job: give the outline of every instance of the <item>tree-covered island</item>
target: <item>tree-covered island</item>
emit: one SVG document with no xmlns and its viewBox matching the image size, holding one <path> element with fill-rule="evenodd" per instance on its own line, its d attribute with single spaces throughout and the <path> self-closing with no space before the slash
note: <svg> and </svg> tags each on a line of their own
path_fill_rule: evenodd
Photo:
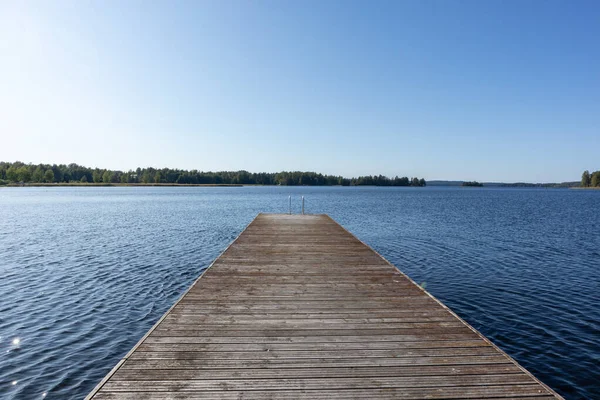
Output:
<svg viewBox="0 0 600 400">
<path fill-rule="evenodd" d="M 466 187 L 482 187 L 484 186 L 483 183 L 482 183 L 475 181 L 466 181 L 461 184 L 461 186 Z"/>
<path fill-rule="evenodd" d="M 382 175 L 372 176 L 362 176 L 355 178 L 346 178 L 341 176 L 325 175 L 314 172 L 288 171 L 273 173 L 253 173 L 246 171 L 231 171 L 209 172 L 194 170 L 143 168 L 126 171 L 84 167 L 77 164 L 28 164 L 18 162 L 0 162 L 0 184 L 100 184 L 111 185 L 115 184 L 148 185 L 156 184 L 197 185 L 247 185 L 330 186 L 336 185 L 347 186 L 426 186 L 426 180 L 417 178 L 399 177 L 390 178 Z"/>
</svg>

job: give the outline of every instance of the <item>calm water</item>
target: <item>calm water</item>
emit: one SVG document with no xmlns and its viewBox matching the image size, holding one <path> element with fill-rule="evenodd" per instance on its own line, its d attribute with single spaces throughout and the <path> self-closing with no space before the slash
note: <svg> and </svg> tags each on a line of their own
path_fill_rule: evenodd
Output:
<svg viewBox="0 0 600 400">
<path fill-rule="evenodd" d="M 600 191 L 524 189 L 401 188 L 0 188 L 0 398 L 30 399 L 77 399 L 85 396 L 258 212 L 287 212 L 287 195 L 293 194 L 295 210 L 299 209 L 299 195 L 305 195 L 307 212 L 329 214 L 418 282 L 425 282 L 427 289 L 545 382 L 567 398 L 600 398 Z"/>
</svg>

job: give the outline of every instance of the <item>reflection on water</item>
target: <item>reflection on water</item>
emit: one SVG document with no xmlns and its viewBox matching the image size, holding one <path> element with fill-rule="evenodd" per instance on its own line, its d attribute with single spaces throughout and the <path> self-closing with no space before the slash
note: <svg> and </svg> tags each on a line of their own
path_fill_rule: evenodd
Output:
<svg viewBox="0 0 600 400">
<path fill-rule="evenodd" d="M 288 212 L 288 195 L 292 194 L 296 211 L 300 209 L 300 195 L 305 195 L 307 212 L 326 212 L 431 292 L 535 374 L 568 398 L 600 398 L 600 299 L 598 295 L 600 262 L 600 191 L 505 189 L 423 188 L 315 188 L 249 187 L 239 188 L 0 188 L 0 381 L 0 398 L 81 398 L 87 394 L 258 212 Z"/>
</svg>

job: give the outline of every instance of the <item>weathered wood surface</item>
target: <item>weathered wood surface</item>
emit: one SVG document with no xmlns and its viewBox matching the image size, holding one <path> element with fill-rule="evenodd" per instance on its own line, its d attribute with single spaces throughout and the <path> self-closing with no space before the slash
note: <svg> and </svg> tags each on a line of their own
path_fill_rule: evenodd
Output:
<svg viewBox="0 0 600 400">
<path fill-rule="evenodd" d="M 278 215 L 260 214 L 173 307 L 87 397 L 97 399 L 260 399 L 271 398 L 292 399 L 367 398 L 396 399 L 476 399 L 491 398 L 548 399 L 560 397 L 367 246 L 325 215 Z"/>
</svg>

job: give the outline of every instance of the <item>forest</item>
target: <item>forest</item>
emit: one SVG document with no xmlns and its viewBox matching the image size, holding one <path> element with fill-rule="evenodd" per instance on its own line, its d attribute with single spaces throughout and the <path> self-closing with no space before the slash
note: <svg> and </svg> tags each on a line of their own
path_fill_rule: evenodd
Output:
<svg viewBox="0 0 600 400">
<path fill-rule="evenodd" d="M 591 173 L 587 170 L 583 172 L 580 186 L 583 187 L 600 187 L 600 171 L 596 171 Z"/>
<path fill-rule="evenodd" d="M 134 170 L 124 171 L 85 167 L 74 163 L 68 164 L 27 164 L 18 162 L 0 162 L 0 184 L 56 183 L 103 184 L 198 184 L 217 185 L 221 184 L 242 185 L 331 186 L 335 185 L 348 186 L 426 186 L 426 180 L 417 178 L 399 177 L 390 178 L 382 175 L 347 178 L 341 176 L 325 175 L 316 172 L 286 171 L 274 173 L 253 173 L 246 171 L 230 171 L 210 172 L 164 168 L 138 168 Z"/>
</svg>

